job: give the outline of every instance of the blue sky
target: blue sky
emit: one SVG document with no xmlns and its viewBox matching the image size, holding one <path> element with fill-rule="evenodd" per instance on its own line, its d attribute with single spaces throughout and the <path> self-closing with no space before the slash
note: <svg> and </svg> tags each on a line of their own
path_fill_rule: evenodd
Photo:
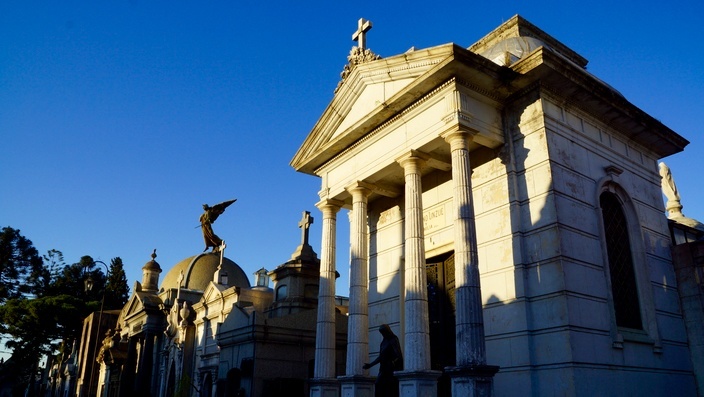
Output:
<svg viewBox="0 0 704 397">
<path fill-rule="evenodd" d="M 627 99 L 692 142 L 684 152 L 665 160 L 671 168 L 683 198 L 684 214 L 704 221 L 704 189 L 699 175 L 704 146 L 701 122 L 704 89 L 702 16 L 704 5 L 701 1 L 679 2 L 666 8 L 662 2 L 578 2 L 504 1 L 489 5 L 479 2 L 341 2 L 150 1 L 134 0 L 105 2 L 7 1 L 0 3 L 0 225 L 18 228 L 43 253 L 52 248 L 63 251 L 67 263 L 77 262 L 83 254 L 108 262 L 117 255 L 124 260 L 130 285 L 141 278 L 141 269 L 155 247 L 164 272 L 179 261 L 204 249 L 198 221 L 202 204 L 238 199 L 214 225 L 215 232 L 229 243 L 226 253 L 250 275 L 262 266 L 270 270 L 287 260 L 301 240 L 297 225 L 303 210 L 310 210 L 317 221 L 311 228 L 311 244 L 320 253 L 320 214 L 314 206 L 320 185 L 316 177 L 295 173 L 288 163 L 331 99 L 353 41 L 351 37 L 361 16 L 375 24 L 368 36 L 367 46 L 382 57 L 451 42 L 467 47 L 516 13 L 524 17 L 589 60 L 588 70 L 621 92 Z M 337 292 L 346 294 L 348 240 L 344 225 L 338 237 L 338 270 L 344 275 Z M 347 219 L 343 212 L 338 218 L 343 226 Z"/>
</svg>

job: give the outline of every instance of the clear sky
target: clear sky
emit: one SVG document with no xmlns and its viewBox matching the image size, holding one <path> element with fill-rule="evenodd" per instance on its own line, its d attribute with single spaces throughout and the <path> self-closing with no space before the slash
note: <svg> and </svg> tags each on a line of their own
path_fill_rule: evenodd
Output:
<svg viewBox="0 0 704 397">
<path fill-rule="evenodd" d="M 313 248 L 320 253 L 320 212 L 314 207 L 321 182 L 315 177 L 296 173 L 288 163 L 331 99 L 353 41 L 351 37 L 361 16 L 374 22 L 367 38 L 367 46 L 382 56 L 453 42 L 466 47 L 518 13 L 589 60 L 588 70 L 621 92 L 627 99 L 692 142 L 684 152 L 664 160 L 669 164 L 683 198 L 684 214 L 704 221 L 704 191 L 701 174 L 704 139 L 701 120 L 704 108 L 704 61 L 704 2 L 636 2 L 602 1 L 578 2 L 553 1 L 433 2 L 334 1 L 298 2 L 121 0 L 117 1 L 5 1 L 0 3 L 0 225 L 18 228 L 43 253 L 52 248 L 63 252 L 67 263 L 76 263 L 83 254 L 107 262 L 115 256 L 123 257 L 131 289 L 155 247 L 164 273 L 183 258 L 197 254 L 204 248 L 198 221 L 202 204 L 238 199 L 212 227 L 229 244 L 226 253 L 250 275 L 262 266 L 270 270 L 288 260 L 301 238 L 297 224 L 306 209 L 317 219 L 310 232 Z M 343 225 L 338 236 L 338 269 L 343 275 L 337 293 L 346 294 L 348 238 Z M 338 218 L 344 226 L 347 217 L 343 212 Z"/>
</svg>

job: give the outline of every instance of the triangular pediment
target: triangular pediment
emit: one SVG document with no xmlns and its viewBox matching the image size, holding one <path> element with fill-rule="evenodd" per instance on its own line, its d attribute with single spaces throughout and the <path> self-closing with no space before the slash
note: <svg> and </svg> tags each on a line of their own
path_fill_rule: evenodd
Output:
<svg viewBox="0 0 704 397">
<path fill-rule="evenodd" d="M 218 284 L 211 281 L 206 288 L 203 294 L 201 301 L 204 302 L 210 302 L 215 299 L 221 299 L 222 295 L 222 291 L 224 291 L 228 287 Z"/>
<path fill-rule="evenodd" d="M 428 82 L 426 78 L 435 69 L 440 68 L 451 58 L 457 48 L 453 43 L 421 50 L 412 50 L 403 54 L 356 65 L 341 84 L 332 100 L 292 160 L 291 165 L 298 171 L 314 174 L 314 170 L 323 163 L 336 155 L 373 128 L 382 123 L 439 84 L 439 82 L 419 86 L 419 82 Z"/>
<path fill-rule="evenodd" d="M 130 298 L 127 303 L 123 308 L 121 315 L 122 318 L 127 318 L 134 314 L 143 311 L 143 304 L 137 293 L 134 293 Z"/>
</svg>

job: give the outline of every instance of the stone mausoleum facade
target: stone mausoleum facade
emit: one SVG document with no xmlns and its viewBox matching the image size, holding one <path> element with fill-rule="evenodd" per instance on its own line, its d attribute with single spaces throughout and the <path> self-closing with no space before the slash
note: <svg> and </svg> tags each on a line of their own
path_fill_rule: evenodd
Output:
<svg viewBox="0 0 704 397">
<path fill-rule="evenodd" d="M 688 141 L 628 101 L 619 92 L 587 71 L 587 60 L 520 16 L 513 17 L 467 49 L 450 43 L 382 58 L 366 47 L 365 36 L 372 24 L 361 19 L 354 47 L 333 98 L 290 163 L 297 171 L 317 176 L 321 181 L 319 208 L 323 216 L 320 297 L 313 396 L 373 396 L 372 374 L 362 366 L 378 355 L 380 324 L 389 324 L 402 341 L 405 369 L 398 372 L 401 396 L 476 396 L 563 396 L 698 395 L 696 378 L 701 376 L 701 359 L 692 356 L 671 253 L 672 241 L 664 206 L 657 161 L 683 150 Z M 348 223 L 336 221 L 341 209 L 349 210 L 351 253 L 346 375 L 337 377 L 334 366 L 334 286 L 336 230 Z"/>
<path fill-rule="evenodd" d="M 312 377 L 315 351 L 319 273 L 319 259 L 308 241 L 308 228 L 314 219 L 304 211 L 301 242 L 288 260 L 270 272 L 263 268 L 256 272 L 253 286 L 240 266 L 225 256 L 223 251 L 203 253 L 186 258 L 173 266 L 160 281 L 162 269 L 156 259 L 156 251 L 142 269 L 142 282 L 136 282 L 132 295 L 121 311 L 105 316 L 107 333 L 97 349 L 97 357 L 90 354 L 91 348 L 77 360 L 78 387 L 70 391 L 67 387 L 51 396 L 75 395 L 79 397 L 195 396 L 206 397 L 224 396 L 303 397 L 308 394 L 308 379 Z M 337 362 L 333 363 L 339 373 L 344 373 L 346 330 L 346 297 L 336 297 L 335 309 Z M 95 331 L 85 333 L 80 346 L 93 346 Z M 93 367 L 99 372 L 92 376 L 85 374 Z M 273 281 L 273 288 L 269 288 L 269 280 Z"/>
<path fill-rule="evenodd" d="M 373 397 L 376 370 L 364 366 L 379 356 L 380 326 L 387 323 L 400 340 L 405 368 L 396 372 L 401 397 L 704 395 L 704 285 L 704 225 L 685 217 L 669 170 L 657 162 L 684 149 L 688 141 L 628 101 L 618 91 L 586 71 L 587 59 L 517 15 L 468 48 L 448 44 L 381 58 L 365 46 L 371 22 L 361 20 L 343 77 L 332 100 L 290 163 L 295 170 L 319 177 L 322 236 L 319 259 L 308 242 L 309 212 L 301 219 L 302 243 L 288 260 L 268 273 L 274 288 L 262 281 L 252 286 L 242 268 L 219 252 L 190 256 L 169 269 L 159 284 L 162 269 L 153 255 L 125 308 L 102 319 L 116 321 L 98 349 L 99 373 L 89 376 L 92 326 L 87 329 L 73 371 L 78 396 L 248 396 Z M 350 272 L 349 291 L 336 291 L 337 270 Z M 335 263 L 336 251 L 349 248 L 350 263 Z M 350 227 L 350 241 L 337 242 L 337 229 Z M 350 221 L 337 222 L 343 208 Z"/>
</svg>

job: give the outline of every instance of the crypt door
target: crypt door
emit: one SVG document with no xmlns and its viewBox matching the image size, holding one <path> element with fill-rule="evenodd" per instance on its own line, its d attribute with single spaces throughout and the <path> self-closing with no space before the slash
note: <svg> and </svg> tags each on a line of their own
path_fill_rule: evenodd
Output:
<svg viewBox="0 0 704 397">
<path fill-rule="evenodd" d="M 455 365 L 456 352 L 455 337 L 455 270 L 454 253 L 450 252 L 439 256 L 428 259 L 426 265 L 428 296 L 430 341 L 431 355 L 431 369 L 441 371 L 446 367 Z"/>
</svg>

